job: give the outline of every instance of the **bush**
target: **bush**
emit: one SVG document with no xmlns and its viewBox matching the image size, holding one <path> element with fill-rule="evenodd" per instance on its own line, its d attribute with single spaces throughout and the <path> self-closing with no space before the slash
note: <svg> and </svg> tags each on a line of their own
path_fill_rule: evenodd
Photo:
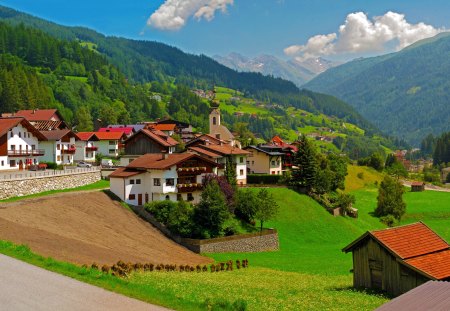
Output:
<svg viewBox="0 0 450 311">
<path fill-rule="evenodd" d="M 281 181 L 283 177 L 282 175 L 278 175 L 260 174 L 248 174 L 247 177 L 247 183 L 250 184 L 263 184 L 267 185 L 272 184 L 279 184 Z"/>
<path fill-rule="evenodd" d="M 144 208 L 153 215 L 158 222 L 165 224 L 167 224 L 170 216 L 176 209 L 177 207 L 177 203 L 172 201 L 166 200 L 162 201 L 157 201 L 145 204 Z"/>
<path fill-rule="evenodd" d="M 41 161 L 38 163 L 42 164 L 46 164 L 47 165 L 47 169 L 51 169 L 55 170 L 58 169 L 58 165 L 54 162 L 51 162 Z"/>
<path fill-rule="evenodd" d="M 252 191 L 248 189 L 240 189 L 236 192 L 235 199 L 235 215 L 246 222 L 249 223 L 254 219 L 257 207 L 257 203 L 256 192 Z"/>
<path fill-rule="evenodd" d="M 389 214 L 389 215 L 384 216 L 380 218 L 380 221 L 389 227 L 393 227 L 397 224 L 397 220 L 394 216 Z"/>
</svg>

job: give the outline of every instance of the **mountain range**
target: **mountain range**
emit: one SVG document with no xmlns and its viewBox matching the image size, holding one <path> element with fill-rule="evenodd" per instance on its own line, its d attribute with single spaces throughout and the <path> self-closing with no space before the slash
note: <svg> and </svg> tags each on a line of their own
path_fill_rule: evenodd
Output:
<svg viewBox="0 0 450 311">
<path fill-rule="evenodd" d="M 304 85 L 304 88 L 333 95 L 343 100 L 351 105 L 366 118 L 386 133 L 403 138 L 416 145 L 426 136 L 431 133 L 437 135 L 450 130 L 450 33 L 441 33 L 435 37 L 420 41 L 398 52 L 372 58 L 358 59 L 328 70 L 318 76 Z"/>
<path fill-rule="evenodd" d="M 304 61 L 294 60 L 290 60 L 286 61 L 278 58 L 272 55 L 263 54 L 254 58 L 250 58 L 237 53 L 231 53 L 226 56 L 214 55 L 213 59 L 225 66 L 241 72 L 256 72 L 284 79 L 292 82 L 299 87 L 319 74 L 335 66 L 340 64 L 321 58 L 308 59 Z"/>
</svg>

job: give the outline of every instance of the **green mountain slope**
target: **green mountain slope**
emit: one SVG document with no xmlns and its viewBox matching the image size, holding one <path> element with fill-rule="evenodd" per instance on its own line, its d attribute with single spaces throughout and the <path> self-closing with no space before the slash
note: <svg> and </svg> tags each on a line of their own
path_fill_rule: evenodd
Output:
<svg viewBox="0 0 450 311">
<path fill-rule="evenodd" d="M 386 133 L 402 137 L 413 143 L 418 144 L 428 133 L 439 134 L 450 129 L 450 82 L 448 78 L 450 71 L 450 35 L 446 33 L 417 43 L 399 52 L 369 59 L 359 59 L 329 70 L 306 84 L 305 88 L 334 95 L 342 99 L 354 107 L 365 117 L 372 122 Z"/>
</svg>

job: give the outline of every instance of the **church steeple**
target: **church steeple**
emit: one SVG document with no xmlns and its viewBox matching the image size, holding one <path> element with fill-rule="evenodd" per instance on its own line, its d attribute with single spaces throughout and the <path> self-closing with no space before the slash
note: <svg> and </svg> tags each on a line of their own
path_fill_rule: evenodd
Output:
<svg viewBox="0 0 450 311">
<path fill-rule="evenodd" d="M 211 110 L 209 116 L 209 130 L 210 134 L 211 134 L 215 133 L 217 128 L 220 127 L 221 123 L 221 118 L 219 106 L 220 106 L 220 102 L 215 98 L 216 96 L 215 90 L 214 89 L 212 98 L 210 100 L 210 108 Z"/>
</svg>

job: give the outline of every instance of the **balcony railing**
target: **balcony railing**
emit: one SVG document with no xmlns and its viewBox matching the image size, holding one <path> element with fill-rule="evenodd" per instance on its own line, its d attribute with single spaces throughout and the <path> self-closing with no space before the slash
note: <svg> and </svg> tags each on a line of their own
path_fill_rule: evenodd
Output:
<svg viewBox="0 0 450 311">
<path fill-rule="evenodd" d="M 8 150 L 8 156 L 13 157 L 32 156 L 42 156 L 45 154 L 45 150 L 41 149 L 33 149 L 35 150 L 29 149 L 31 150 Z"/>
<path fill-rule="evenodd" d="M 177 184 L 177 187 L 178 193 L 185 193 L 203 189 L 203 185 L 200 183 L 188 183 L 184 184 Z"/>
<path fill-rule="evenodd" d="M 63 154 L 75 154 L 76 150 L 76 148 L 69 148 L 67 149 L 62 149 L 61 152 Z"/>
<path fill-rule="evenodd" d="M 183 176 L 198 175 L 203 173 L 207 171 L 207 168 L 205 167 L 180 167 L 177 169 L 178 175 L 179 176 Z"/>
<path fill-rule="evenodd" d="M 97 151 L 98 149 L 98 147 L 96 146 L 89 146 L 85 147 L 85 150 L 88 151 Z"/>
</svg>

